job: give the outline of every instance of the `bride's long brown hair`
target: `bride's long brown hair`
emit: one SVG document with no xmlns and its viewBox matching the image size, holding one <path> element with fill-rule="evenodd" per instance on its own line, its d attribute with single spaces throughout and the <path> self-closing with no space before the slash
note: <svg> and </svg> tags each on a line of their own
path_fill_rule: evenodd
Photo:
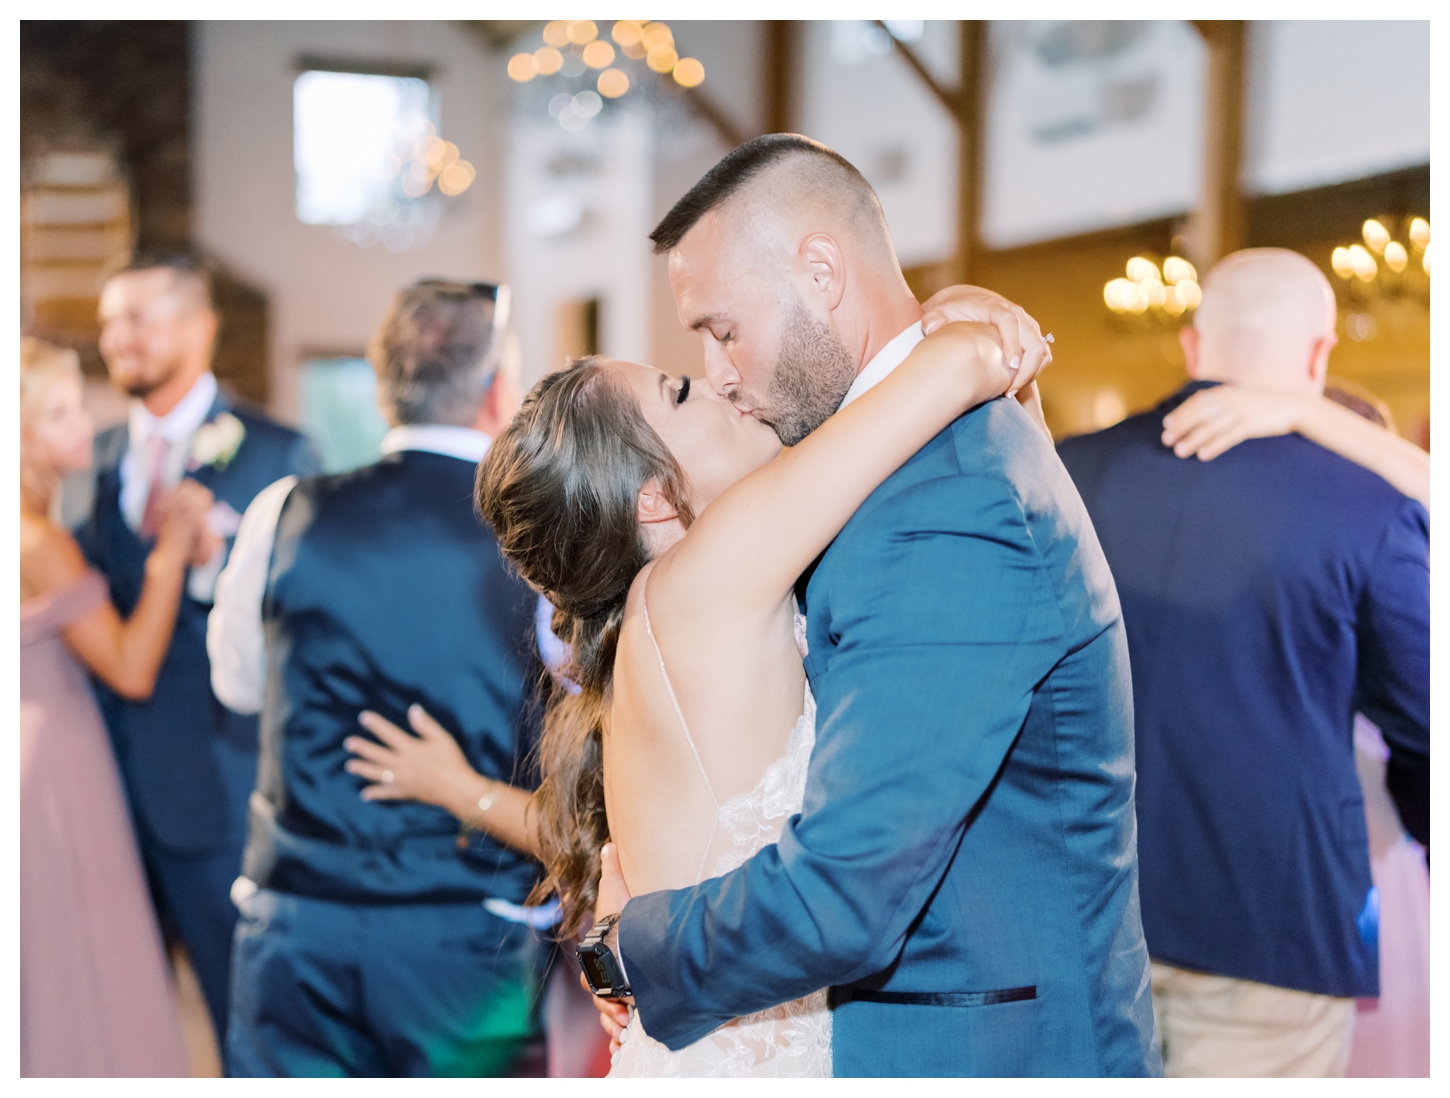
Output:
<svg viewBox="0 0 1450 1098">
<path fill-rule="evenodd" d="M 528 395 L 511 425 L 495 439 L 478 472 L 475 502 L 494 531 L 501 549 L 527 582 L 557 607 L 551 628 L 572 652 L 566 673 L 579 692 L 556 685 L 549 701 L 539 748 L 541 783 L 534 800 L 538 847 L 546 874 L 530 901 L 556 893 L 562 908 L 561 938 L 575 937 L 594 907 L 600 867 L 599 851 L 609 837 L 602 780 L 602 734 L 620 628 L 631 583 L 651 558 L 637 516 L 638 492 L 655 478 L 687 526 L 692 519 L 684 491 L 684 474 L 667 447 L 644 418 L 631 393 L 611 377 L 605 360 L 590 356 L 542 379 Z"/>
</svg>

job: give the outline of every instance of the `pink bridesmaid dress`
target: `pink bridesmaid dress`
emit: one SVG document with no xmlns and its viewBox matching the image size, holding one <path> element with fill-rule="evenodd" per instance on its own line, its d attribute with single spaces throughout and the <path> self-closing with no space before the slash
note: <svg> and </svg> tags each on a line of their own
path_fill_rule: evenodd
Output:
<svg viewBox="0 0 1450 1098">
<path fill-rule="evenodd" d="M 1385 766 L 1389 752 L 1378 729 L 1364 717 L 1356 714 L 1355 733 L 1356 761 L 1365 798 L 1373 880 L 1380 892 L 1379 950 L 1380 954 L 1380 997 L 1359 1000 L 1348 1077 L 1429 1077 L 1430 1065 L 1430 906 L 1429 875 L 1422 848 L 1406 835 L 1385 786 Z"/>
<path fill-rule="evenodd" d="M 69 588 L 22 602 L 20 618 L 20 848 L 20 1067 L 24 1077 L 137 1077 L 186 1076 L 187 1066 L 175 1003 L 170 990 L 162 942 L 147 889 L 110 744 L 84 674 L 64 644 L 60 631 L 96 608 L 109 597 L 104 579 L 93 571 Z"/>
</svg>

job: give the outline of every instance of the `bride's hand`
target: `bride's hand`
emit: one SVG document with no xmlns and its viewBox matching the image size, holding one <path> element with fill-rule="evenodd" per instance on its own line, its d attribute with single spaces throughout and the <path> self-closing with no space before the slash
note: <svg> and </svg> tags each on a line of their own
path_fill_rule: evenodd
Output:
<svg viewBox="0 0 1450 1098">
<path fill-rule="evenodd" d="M 1022 309 L 999 294 L 981 287 L 958 285 L 941 290 L 923 304 L 922 330 L 929 334 L 946 324 L 957 320 L 988 324 L 997 329 L 1008 369 L 1016 371 L 1010 389 L 1014 393 L 1034 381 L 1052 360 L 1050 347 L 1037 322 Z"/>
<path fill-rule="evenodd" d="M 478 798 L 470 793 L 481 778 L 467 761 L 457 741 L 418 704 L 409 708 L 409 721 L 416 735 L 408 733 L 376 713 L 364 710 L 358 722 L 376 737 L 378 742 L 358 736 L 348 737 L 343 746 L 356 757 L 345 764 L 346 770 L 371 782 L 359 793 L 364 800 L 410 799 L 437 805 L 458 814 L 460 804 L 470 804 Z"/>
<path fill-rule="evenodd" d="M 1196 392 L 1164 418 L 1162 440 L 1180 459 L 1196 455 L 1202 461 L 1210 461 L 1247 439 L 1284 435 L 1296 431 L 1310 399 L 1298 394 L 1246 388 L 1225 384 Z"/>
</svg>

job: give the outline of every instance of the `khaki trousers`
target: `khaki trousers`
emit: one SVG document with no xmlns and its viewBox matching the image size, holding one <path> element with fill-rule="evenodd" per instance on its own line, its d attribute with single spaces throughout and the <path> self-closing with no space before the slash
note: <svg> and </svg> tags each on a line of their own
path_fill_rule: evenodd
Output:
<svg viewBox="0 0 1450 1098">
<path fill-rule="evenodd" d="M 1198 973 L 1155 961 L 1152 965 L 1152 999 L 1166 1077 L 1343 1077 L 1349 1060 L 1355 1013 L 1355 1000 L 1286 989 L 1235 978 Z"/>
</svg>

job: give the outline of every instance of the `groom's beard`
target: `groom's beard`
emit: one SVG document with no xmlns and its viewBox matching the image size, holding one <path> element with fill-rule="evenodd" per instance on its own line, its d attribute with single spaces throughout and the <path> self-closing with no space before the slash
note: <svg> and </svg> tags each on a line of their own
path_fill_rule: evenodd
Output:
<svg viewBox="0 0 1450 1098">
<path fill-rule="evenodd" d="M 803 440 L 836 411 L 857 375 L 857 364 L 845 345 L 826 324 L 817 319 L 797 300 L 787 320 L 781 350 L 760 418 L 774 429 L 783 445 L 792 446 Z"/>
</svg>

